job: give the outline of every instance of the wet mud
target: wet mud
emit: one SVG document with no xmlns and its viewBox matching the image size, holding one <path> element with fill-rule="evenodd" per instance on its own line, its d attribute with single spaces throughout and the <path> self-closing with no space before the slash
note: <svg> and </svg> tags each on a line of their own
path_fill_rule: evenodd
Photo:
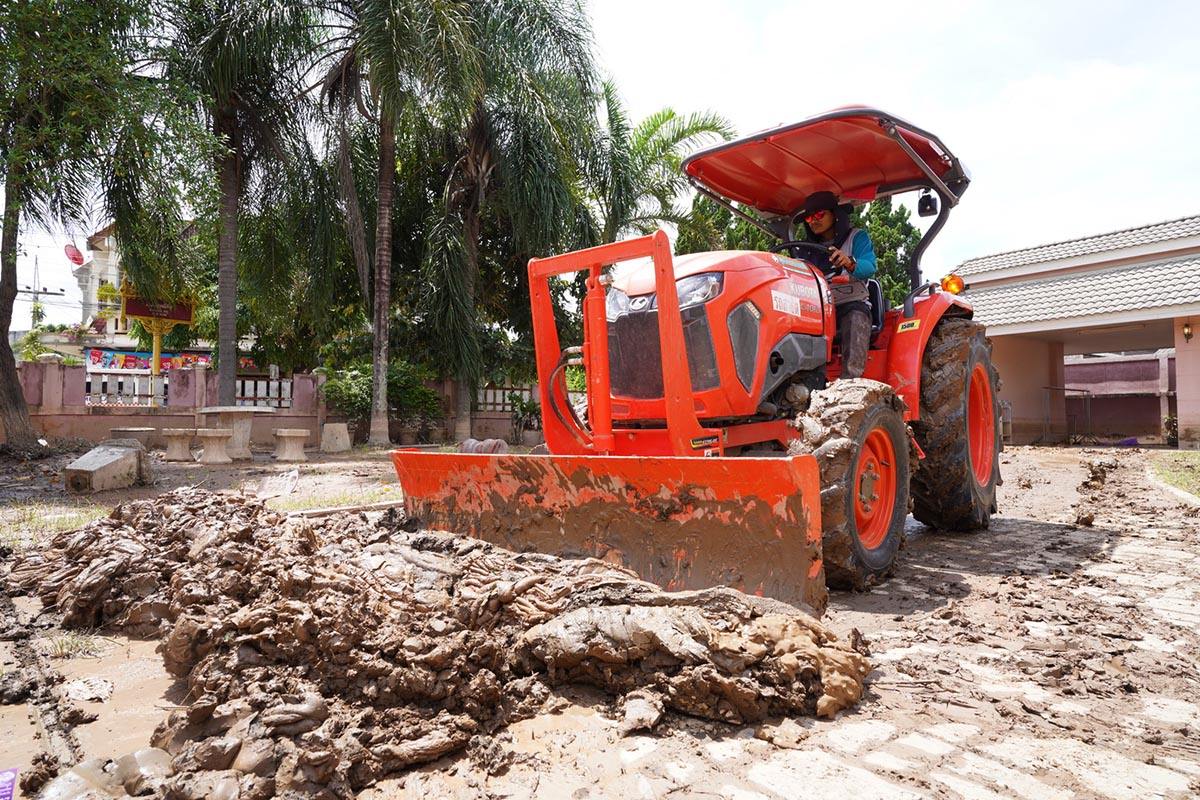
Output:
<svg viewBox="0 0 1200 800">
<path fill-rule="evenodd" d="M 8 593 L 33 595 L 67 627 L 97 629 L 157 639 L 164 666 L 179 682 L 182 701 L 156 729 L 146 752 L 69 771 L 45 790 L 63 798 L 98 789 L 116 796 L 148 791 L 167 798 L 351 797 L 382 779 L 463 750 L 479 763 L 501 765 L 505 755 L 491 744 L 507 726 L 547 711 L 558 687 L 585 686 L 603 691 L 623 713 L 628 731 L 653 729 L 669 711 L 734 725 L 801 715 L 831 716 L 858 701 L 870 666 L 863 654 L 796 607 L 726 589 L 668 593 L 606 562 L 512 553 L 484 542 L 431 532 L 405 532 L 402 514 L 343 514 L 315 520 L 283 515 L 246 496 L 180 489 L 151 500 L 119 505 L 109 517 L 57 537 L 14 561 L 6 580 Z M 70 750 L 49 754 L 43 781 L 70 767 Z M 72 722 L 62 718 L 50 726 L 69 733 Z"/>
</svg>

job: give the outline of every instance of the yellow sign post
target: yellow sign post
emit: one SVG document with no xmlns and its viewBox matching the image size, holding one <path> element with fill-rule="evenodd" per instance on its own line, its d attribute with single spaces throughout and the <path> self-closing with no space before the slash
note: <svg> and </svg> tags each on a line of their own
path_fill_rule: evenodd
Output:
<svg viewBox="0 0 1200 800">
<path fill-rule="evenodd" d="M 194 326 L 195 302 L 189 299 L 171 302 L 152 301 L 139 296 L 127 283 L 122 285 L 121 292 L 122 301 L 121 310 L 122 317 L 138 321 L 153 336 L 153 350 L 151 364 L 150 406 L 157 407 L 157 379 L 161 372 L 162 336 L 168 333 L 177 325 Z"/>
</svg>

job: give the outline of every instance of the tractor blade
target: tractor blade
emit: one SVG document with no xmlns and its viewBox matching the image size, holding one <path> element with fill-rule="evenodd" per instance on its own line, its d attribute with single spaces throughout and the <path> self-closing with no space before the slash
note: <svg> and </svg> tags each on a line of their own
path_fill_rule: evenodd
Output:
<svg viewBox="0 0 1200 800">
<path fill-rule="evenodd" d="M 526 455 L 490 455 L 398 450 L 392 452 L 409 514 L 426 527 L 470 535 L 518 552 L 533 551 L 565 557 L 594 557 L 628 567 L 647 580 L 671 590 L 726 586 L 823 611 L 827 600 L 821 556 L 819 472 L 813 456 L 778 458 L 720 458 Z"/>
</svg>

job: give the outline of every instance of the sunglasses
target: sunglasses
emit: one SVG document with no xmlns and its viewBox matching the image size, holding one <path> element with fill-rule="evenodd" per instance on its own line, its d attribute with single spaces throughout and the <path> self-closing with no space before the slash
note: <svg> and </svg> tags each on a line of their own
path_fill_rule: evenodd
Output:
<svg viewBox="0 0 1200 800">
<path fill-rule="evenodd" d="M 804 220 L 810 223 L 814 221 L 823 219 L 829 212 L 826 210 L 819 210 L 805 216 Z"/>
</svg>

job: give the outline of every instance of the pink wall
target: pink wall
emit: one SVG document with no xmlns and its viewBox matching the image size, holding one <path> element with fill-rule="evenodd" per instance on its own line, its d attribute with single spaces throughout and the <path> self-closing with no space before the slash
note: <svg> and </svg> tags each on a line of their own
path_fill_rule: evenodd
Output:
<svg viewBox="0 0 1200 800">
<path fill-rule="evenodd" d="M 195 410 L 208 404 L 207 399 L 216 397 L 215 375 L 208 370 L 184 369 L 172 372 L 168 385 L 167 405 L 157 408 L 142 406 L 90 406 L 85 403 L 86 367 L 26 362 L 19 362 L 18 374 L 35 430 L 50 436 L 98 441 L 108 438 L 113 427 L 151 427 L 155 428 L 204 427 L 215 424 L 215 416 L 197 414 Z M 326 408 L 316 388 L 324 379 L 317 375 L 302 374 L 293 377 L 293 406 L 255 419 L 251 435 L 252 442 L 265 445 L 273 443 L 273 428 L 307 428 L 311 434 L 307 444 L 319 444 L 319 433 L 326 417 Z M 149 440 L 152 448 L 165 445 L 161 436 L 155 435 Z M 212 394 L 208 396 L 204 390 L 211 388 Z M 0 430 L 0 442 L 5 440 Z"/>
<path fill-rule="evenodd" d="M 1181 449 L 1200 450 L 1200 334 L 1194 335 L 1189 342 L 1182 336 L 1182 325 L 1184 321 L 1190 321 L 1194 329 L 1200 330 L 1200 317 L 1194 316 L 1187 320 L 1178 318 L 1174 326 L 1175 332 L 1177 403 L 1177 410 L 1179 434 L 1179 445 Z"/>
</svg>

